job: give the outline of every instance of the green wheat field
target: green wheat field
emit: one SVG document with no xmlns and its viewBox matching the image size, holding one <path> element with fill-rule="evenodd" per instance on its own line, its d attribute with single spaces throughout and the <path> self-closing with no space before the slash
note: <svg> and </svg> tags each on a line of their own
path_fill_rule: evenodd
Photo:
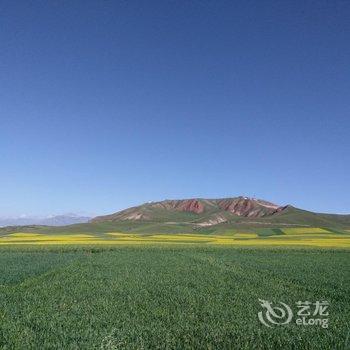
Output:
<svg viewBox="0 0 350 350">
<path fill-rule="evenodd" d="M 218 235 L 172 234 L 144 235 L 113 233 L 96 235 L 84 234 L 5 233 L 0 238 L 0 349 L 323 349 L 349 349 L 350 273 L 349 234 L 331 232 L 320 228 L 304 231 L 291 229 L 274 236 L 267 236 L 246 232 Z M 292 323 L 268 327 L 259 322 L 258 314 L 262 309 L 259 299 L 285 303 L 294 308 L 298 301 L 328 301 L 329 326 L 325 328 L 318 325 L 299 325 Z"/>
</svg>

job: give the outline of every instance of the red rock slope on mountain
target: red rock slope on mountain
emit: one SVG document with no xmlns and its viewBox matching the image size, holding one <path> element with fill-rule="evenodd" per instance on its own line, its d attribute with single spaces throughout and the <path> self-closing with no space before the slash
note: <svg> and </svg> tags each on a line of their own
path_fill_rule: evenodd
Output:
<svg viewBox="0 0 350 350">
<path fill-rule="evenodd" d="M 282 210 L 284 208 L 274 204 L 266 201 L 244 197 L 237 197 L 239 198 L 217 200 L 217 204 L 222 210 L 228 211 L 234 214 L 239 216 L 250 217 L 260 217 L 273 214 Z"/>
</svg>

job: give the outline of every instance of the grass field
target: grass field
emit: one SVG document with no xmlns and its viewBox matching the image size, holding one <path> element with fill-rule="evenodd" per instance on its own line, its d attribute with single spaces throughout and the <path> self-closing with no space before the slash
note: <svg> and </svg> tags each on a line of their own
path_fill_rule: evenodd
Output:
<svg viewBox="0 0 350 350">
<path fill-rule="evenodd" d="M 323 349 L 344 349 L 349 328 L 350 298 L 350 285 L 349 276 L 350 266 L 349 251 L 344 249 L 252 248 L 238 248 L 233 246 L 197 245 L 155 245 L 119 246 L 115 245 L 27 246 L 0 246 L 0 349 Z M 258 299 L 287 303 L 292 306 L 299 300 L 326 300 L 330 303 L 329 314 L 329 328 L 325 329 L 319 326 L 300 326 L 292 323 L 270 329 L 259 322 L 257 314 L 261 309 Z"/>
</svg>

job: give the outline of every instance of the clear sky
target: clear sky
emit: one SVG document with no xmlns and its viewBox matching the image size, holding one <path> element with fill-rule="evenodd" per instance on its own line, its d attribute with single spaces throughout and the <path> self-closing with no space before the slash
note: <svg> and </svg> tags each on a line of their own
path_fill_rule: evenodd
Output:
<svg viewBox="0 0 350 350">
<path fill-rule="evenodd" d="M 108 213 L 147 201 L 169 198 L 251 196 L 316 211 L 350 213 L 350 1 L 219 1 L 96 1 L 13 1 L 1 0 L 0 9 L 0 215 L 33 214 L 42 215 L 67 212 Z"/>
</svg>

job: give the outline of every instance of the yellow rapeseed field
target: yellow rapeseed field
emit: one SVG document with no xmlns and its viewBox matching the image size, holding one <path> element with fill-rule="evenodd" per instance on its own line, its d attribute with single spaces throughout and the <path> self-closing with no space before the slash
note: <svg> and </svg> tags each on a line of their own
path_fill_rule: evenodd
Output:
<svg viewBox="0 0 350 350">
<path fill-rule="evenodd" d="M 270 246 L 294 246 L 299 247 L 303 246 L 326 247 L 350 248 L 350 234 L 333 234 L 322 228 L 295 228 L 291 229 L 283 229 L 284 235 L 277 235 L 265 237 L 259 237 L 256 233 L 238 232 L 222 235 L 188 234 L 128 234 L 117 232 L 96 235 L 90 234 L 55 234 L 55 235 L 35 233 L 23 233 L 19 232 L 5 235 L 0 237 L 0 245 L 19 245 L 23 244 L 46 245 L 74 245 L 85 244 L 124 245 L 147 244 L 204 244 L 259 247 Z"/>
</svg>

